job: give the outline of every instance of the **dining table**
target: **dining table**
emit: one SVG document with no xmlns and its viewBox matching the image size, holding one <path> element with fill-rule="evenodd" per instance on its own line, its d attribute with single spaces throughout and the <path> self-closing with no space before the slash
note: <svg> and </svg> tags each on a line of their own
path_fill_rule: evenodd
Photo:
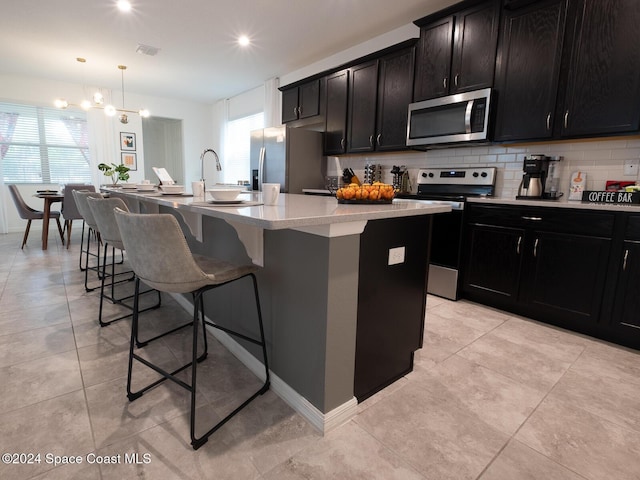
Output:
<svg viewBox="0 0 640 480">
<path fill-rule="evenodd" d="M 48 244 L 49 223 L 51 210 L 51 204 L 58 202 L 62 202 L 64 198 L 64 195 L 56 191 L 50 191 L 44 192 L 37 192 L 34 196 L 43 200 L 44 204 L 43 212 L 44 214 L 43 218 L 42 239 L 42 250 L 47 250 Z"/>
</svg>

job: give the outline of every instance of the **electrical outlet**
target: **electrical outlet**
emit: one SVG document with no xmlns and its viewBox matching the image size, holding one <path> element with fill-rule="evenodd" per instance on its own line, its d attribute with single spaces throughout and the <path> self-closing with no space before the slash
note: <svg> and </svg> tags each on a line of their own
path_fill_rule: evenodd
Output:
<svg viewBox="0 0 640 480">
<path fill-rule="evenodd" d="M 405 259 L 405 246 L 399 247 L 389 249 L 388 265 L 393 265 L 400 264 L 404 263 Z"/>
<path fill-rule="evenodd" d="M 624 176 L 637 176 L 639 168 L 640 160 L 636 159 L 632 159 L 630 160 L 626 160 L 624 163 Z"/>
</svg>

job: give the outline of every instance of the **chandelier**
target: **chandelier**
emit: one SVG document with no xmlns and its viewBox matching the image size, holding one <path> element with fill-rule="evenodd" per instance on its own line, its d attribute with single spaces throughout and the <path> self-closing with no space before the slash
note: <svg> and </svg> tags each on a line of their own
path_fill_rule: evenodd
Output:
<svg viewBox="0 0 640 480">
<path fill-rule="evenodd" d="M 84 99 L 78 104 L 71 103 L 64 99 L 55 99 L 54 104 L 57 108 L 64 109 L 71 107 L 79 107 L 86 111 L 93 109 L 100 109 L 104 111 L 107 116 L 114 116 L 119 112 L 119 121 L 124 124 L 128 123 L 128 114 L 131 113 L 137 114 L 144 118 L 150 117 L 150 113 L 147 109 L 131 110 L 125 108 L 124 71 L 128 68 L 124 65 L 118 65 L 118 69 L 120 69 L 121 73 L 122 101 L 122 107 L 118 108 L 110 104 L 104 105 L 104 97 L 102 92 L 98 91 L 94 93 L 91 100 Z M 75 59 L 80 63 L 84 64 L 86 59 L 79 57 Z"/>
</svg>

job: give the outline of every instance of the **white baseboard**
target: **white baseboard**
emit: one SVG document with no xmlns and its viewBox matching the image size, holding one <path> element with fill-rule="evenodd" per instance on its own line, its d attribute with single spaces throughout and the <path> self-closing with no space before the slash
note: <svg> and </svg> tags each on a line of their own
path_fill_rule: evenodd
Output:
<svg viewBox="0 0 640 480">
<path fill-rule="evenodd" d="M 295 390 L 270 370 L 270 389 L 311 424 L 315 428 L 321 433 L 325 434 L 350 420 L 357 412 L 357 400 L 354 396 L 348 401 L 327 413 L 323 413 Z M 237 358 L 259 378 L 264 381 L 265 375 L 263 364 L 230 336 L 224 332 L 214 328 L 207 329 Z M 192 313 L 193 305 L 182 295 L 171 295 L 187 312 Z"/>
</svg>

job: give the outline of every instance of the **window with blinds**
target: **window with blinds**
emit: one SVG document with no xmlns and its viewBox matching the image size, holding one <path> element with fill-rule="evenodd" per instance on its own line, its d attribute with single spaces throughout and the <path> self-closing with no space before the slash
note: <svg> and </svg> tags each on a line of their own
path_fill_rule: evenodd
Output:
<svg viewBox="0 0 640 480">
<path fill-rule="evenodd" d="M 250 173 L 250 131 L 263 128 L 264 124 L 264 115 L 262 112 L 253 115 L 236 119 L 228 122 L 226 126 L 223 166 L 222 172 L 223 176 L 223 182 L 235 184 L 239 181 L 247 181 L 251 182 Z"/>
<path fill-rule="evenodd" d="M 5 183 L 91 183 L 91 177 L 86 116 L 85 112 L 73 112 L 52 108 L 0 103 L 0 170 Z"/>
</svg>

